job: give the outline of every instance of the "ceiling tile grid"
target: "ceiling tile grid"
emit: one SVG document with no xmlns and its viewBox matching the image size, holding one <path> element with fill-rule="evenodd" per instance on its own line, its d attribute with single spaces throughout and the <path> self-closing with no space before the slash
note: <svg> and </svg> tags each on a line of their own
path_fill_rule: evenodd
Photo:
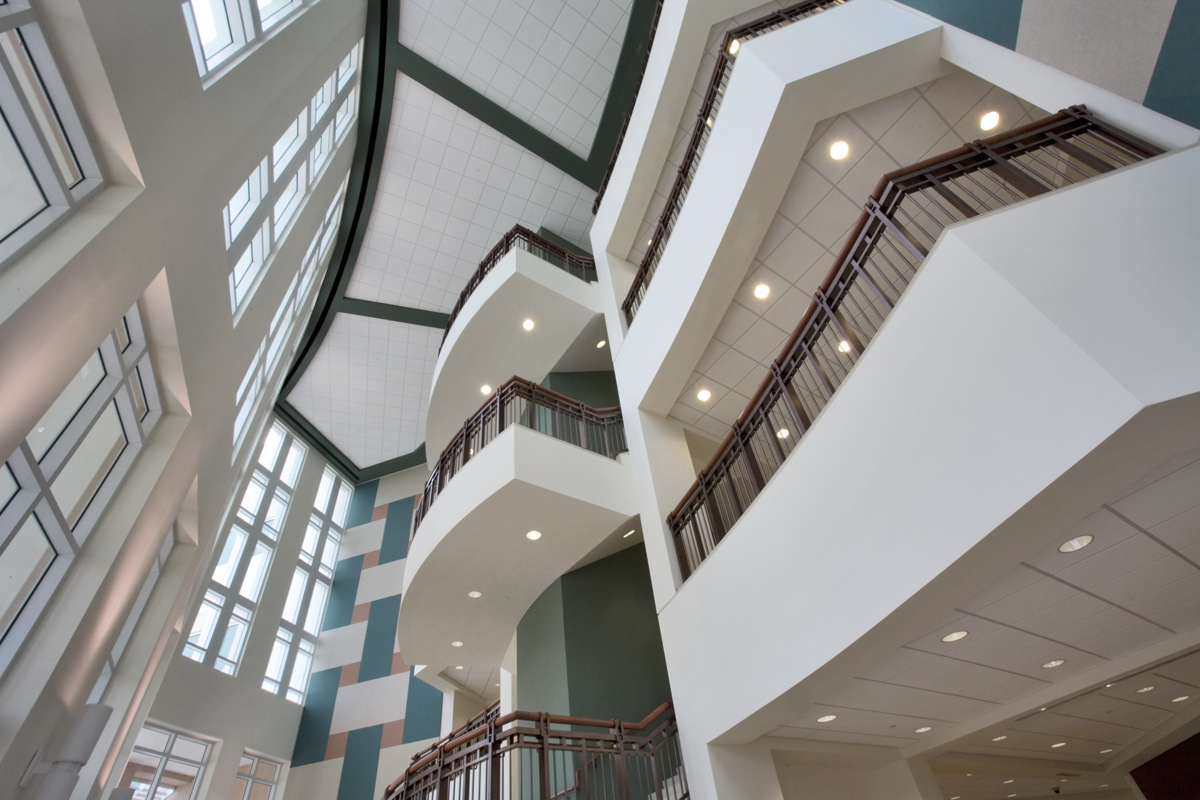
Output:
<svg viewBox="0 0 1200 800">
<path fill-rule="evenodd" d="M 440 329 L 338 313 L 314 358 L 289 396 L 287 401 L 361 469 L 411 452 L 424 441 L 428 398 L 442 333 Z"/>
<path fill-rule="evenodd" d="M 609 92 L 627 30 L 632 0 L 465 0 L 406 0 L 401 6 L 399 39 L 405 46 L 583 158 L 588 157 Z"/>
<path fill-rule="evenodd" d="M 387 146 L 375 201 L 364 242 L 346 293 L 350 297 L 443 312 L 451 312 L 461 292 L 485 255 L 516 223 L 535 230 L 542 226 L 578 243 L 585 242 L 591 222 L 593 191 L 408 77 L 398 75 Z"/>
<path fill-rule="evenodd" d="M 473 667 L 466 665 L 457 665 L 446 668 L 441 674 L 442 677 L 472 692 L 490 702 L 500 698 L 500 668 L 496 667 L 486 668 Z"/>
<path fill-rule="evenodd" d="M 716 439 L 721 440 L 766 377 L 771 364 L 807 309 L 814 293 L 833 264 L 878 180 L 887 172 L 955 148 L 984 135 L 978 121 L 986 110 L 1000 110 L 1001 122 L 996 132 L 1024 124 L 1044 114 L 1034 107 L 964 71 L 957 70 L 931 83 L 893 95 L 818 124 L 747 274 L 670 416 Z M 835 141 L 847 141 L 850 153 L 843 160 L 833 160 L 828 151 Z M 770 289 L 767 298 L 755 297 L 755 288 L 763 283 Z M 701 388 L 712 393 L 707 403 L 696 399 Z"/>
</svg>

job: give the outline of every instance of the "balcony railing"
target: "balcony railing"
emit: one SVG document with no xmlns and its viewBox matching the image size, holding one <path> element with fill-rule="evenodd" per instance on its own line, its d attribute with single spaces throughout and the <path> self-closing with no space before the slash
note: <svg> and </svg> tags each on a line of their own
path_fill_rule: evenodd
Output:
<svg viewBox="0 0 1200 800">
<path fill-rule="evenodd" d="M 382 800 L 626 800 L 686 800 L 690 797 L 677 736 L 677 726 L 670 700 L 636 723 L 516 711 L 445 739 L 416 756 L 404 774 L 386 788 Z"/>
<path fill-rule="evenodd" d="M 690 491 L 668 516 L 683 577 L 687 578 L 718 544 L 783 463 L 872 340 L 945 227 L 1159 154 L 1162 150 L 1101 122 L 1079 105 L 1039 121 L 883 176 L 835 263 L 767 377 Z"/>
<path fill-rule="evenodd" d="M 432 504 L 451 479 L 481 450 L 512 425 L 520 425 L 613 459 L 627 450 L 620 408 L 596 409 L 524 379 L 514 377 L 494 392 L 445 448 L 428 479 L 416 510 L 414 533 Z"/>
<path fill-rule="evenodd" d="M 701 106 L 696 118 L 688 145 L 665 205 L 650 239 L 649 245 L 622 306 L 627 322 L 631 324 L 645 296 L 683 206 L 717 118 L 723 96 L 732 72 L 736 54 L 748 40 L 786 26 L 797 20 L 819 14 L 828 8 L 844 4 L 848 0 L 807 0 L 777 11 L 732 30 L 726 34 Z"/>
<path fill-rule="evenodd" d="M 504 256 L 514 249 L 524 250 L 576 277 L 588 282 L 595 282 L 597 278 L 594 259 L 577 255 L 521 226 L 517 225 L 507 232 L 481 262 L 463 290 L 449 317 L 443 337 L 443 343 L 468 299 Z"/>
</svg>

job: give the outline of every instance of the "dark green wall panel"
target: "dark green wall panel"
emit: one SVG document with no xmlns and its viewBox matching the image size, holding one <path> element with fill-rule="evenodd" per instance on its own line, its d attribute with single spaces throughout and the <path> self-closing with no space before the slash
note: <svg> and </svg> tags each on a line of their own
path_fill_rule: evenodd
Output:
<svg viewBox="0 0 1200 800">
<path fill-rule="evenodd" d="M 371 521 L 378 489 L 378 480 L 373 480 L 359 485 L 355 487 L 346 520 L 345 527 L 350 528 L 365 524 Z"/>
<path fill-rule="evenodd" d="M 597 371 L 595 372 L 553 372 L 548 374 L 542 382 L 545 387 L 595 408 L 603 408 L 620 406 L 614 371 Z"/>
<path fill-rule="evenodd" d="M 1011 49 L 1016 49 L 1023 0 L 901 0 L 903 3 L 957 27 Z"/>
<path fill-rule="evenodd" d="M 362 682 L 390 675 L 394 653 L 401 595 L 397 594 L 389 597 L 373 601 L 370 606 L 363 652 L 357 681 Z"/>
<path fill-rule="evenodd" d="M 310 678 L 309 686 L 301 716 L 291 762 L 292 767 L 324 761 L 341 671 L 341 666 L 313 673 Z"/>
<path fill-rule="evenodd" d="M 561 580 L 557 580 L 533 603 L 517 627 L 517 703 L 520 710 L 565 714 L 570 714 L 565 640 L 564 636 Z"/>
<path fill-rule="evenodd" d="M 364 557 L 360 555 L 339 561 L 335 570 L 330 596 L 324 621 L 323 630 L 327 630 L 348 625 L 351 623 Z"/>
<path fill-rule="evenodd" d="M 379 756 L 382 740 L 383 724 L 349 731 L 347 745 L 340 778 L 337 800 L 375 800 L 375 787 L 378 770 Z"/>
<path fill-rule="evenodd" d="M 388 505 L 384 530 L 380 553 L 379 563 L 383 564 L 406 558 L 407 554 L 413 516 L 415 496 L 393 502 Z"/>
<path fill-rule="evenodd" d="M 1200 3 L 1195 0 L 1178 0 L 1161 49 L 1158 61 L 1145 98 L 1145 106 L 1190 125 L 1200 127 Z"/>
<path fill-rule="evenodd" d="M 439 737 L 440 733 L 443 696 L 441 692 L 422 681 L 410 670 L 403 735 L 403 743 L 410 743 Z"/>
</svg>

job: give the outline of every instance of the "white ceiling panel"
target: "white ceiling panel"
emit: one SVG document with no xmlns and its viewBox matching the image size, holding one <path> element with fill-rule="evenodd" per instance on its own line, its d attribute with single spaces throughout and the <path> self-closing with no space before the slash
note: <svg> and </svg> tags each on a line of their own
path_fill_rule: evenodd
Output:
<svg viewBox="0 0 1200 800">
<path fill-rule="evenodd" d="M 482 258 L 517 223 L 535 231 L 542 226 L 580 244 L 586 241 L 594 192 L 405 75 L 399 75 L 383 168 L 364 243 L 346 293 L 350 297 L 449 313 Z"/>
<path fill-rule="evenodd" d="M 401 5 L 399 42 L 578 155 L 587 158 L 598 127 L 628 27 L 631 0 L 407 0 Z"/>
<path fill-rule="evenodd" d="M 339 314 L 299 382 L 286 400 L 360 468 L 408 454 L 424 441 L 427 406 L 433 370 L 442 334 L 440 329 L 343 314 Z"/>
</svg>

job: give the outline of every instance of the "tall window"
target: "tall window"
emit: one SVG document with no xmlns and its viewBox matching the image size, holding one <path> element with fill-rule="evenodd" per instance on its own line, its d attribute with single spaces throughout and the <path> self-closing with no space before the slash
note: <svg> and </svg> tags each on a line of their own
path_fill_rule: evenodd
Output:
<svg viewBox="0 0 1200 800">
<path fill-rule="evenodd" d="M 265 37 L 269 31 L 304 6 L 313 4 L 316 0 L 184 0 L 182 7 L 201 76 L 205 76 L 237 54 Z"/>
<path fill-rule="evenodd" d="M 138 734 L 133 750 L 117 785 L 118 788 L 132 788 L 134 800 L 190 800 L 198 795 L 197 789 L 212 747 L 208 742 L 148 724 Z"/>
<path fill-rule="evenodd" d="M 307 450 L 279 425 L 274 425 L 268 433 L 233 520 L 220 546 L 218 559 L 183 650 L 183 655 L 231 675 L 236 674 L 291 499 L 291 495 Z"/>
<path fill-rule="evenodd" d="M 273 800 L 279 779 L 280 765 L 270 760 L 253 755 L 248 752 L 243 752 L 232 791 L 229 800 Z"/>
<path fill-rule="evenodd" d="M 312 99 L 282 131 L 271 150 L 237 189 L 222 212 L 230 266 L 230 299 L 235 313 L 253 293 L 273 253 L 290 231 L 292 222 L 325 171 L 331 153 L 344 138 L 356 111 L 355 98 L 358 57 L 360 45 L 356 45 L 330 77 L 325 80 Z"/>
<path fill-rule="evenodd" d="M 264 690 L 284 694 L 291 702 L 303 703 L 311 672 L 317 637 L 323 623 L 352 489 L 351 485 L 327 467 L 323 473 L 314 505 L 304 536 L 299 562 L 295 568 L 263 684 Z"/>
<path fill-rule="evenodd" d="M 0 196 L 0 265 L 44 230 L 79 204 L 100 182 L 100 174 L 81 123 L 49 51 L 34 9 L 28 7 L 8 9 L 0 17 L 0 175 L 4 176 Z"/>
<path fill-rule="evenodd" d="M 162 413 L 161 405 L 140 316 L 135 305 L 103 341 L 0 469 L 0 637 L 0 664 L 6 665 L 96 524 Z"/>
</svg>

